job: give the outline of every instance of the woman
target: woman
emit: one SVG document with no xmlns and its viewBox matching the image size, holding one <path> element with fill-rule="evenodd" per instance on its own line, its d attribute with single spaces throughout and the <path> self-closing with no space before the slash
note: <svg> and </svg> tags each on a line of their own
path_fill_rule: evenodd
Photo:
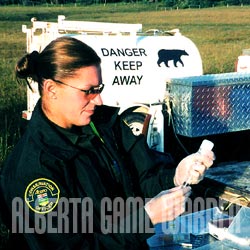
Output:
<svg viewBox="0 0 250 250">
<path fill-rule="evenodd" d="M 152 233 L 152 228 L 155 224 L 172 220 L 184 212 L 185 202 L 190 194 L 190 187 L 180 187 L 192 174 L 191 184 L 198 183 L 202 178 L 206 169 L 213 164 L 213 154 L 210 150 L 205 156 L 194 154 L 187 157 L 175 168 L 167 156 L 156 157 L 155 153 L 149 149 L 143 135 L 135 137 L 119 116 L 117 108 L 104 106 L 100 95 L 104 87 L 101 74 L 101 61 L 94 50 L 79 40 L 65 36 L 52 41 L 41 53 L 33 52 L 21 58 L 16 67 L 16 74 L 19 79 L 33 80 L 37 82 L 41 97 L 37 104 L 25 133 L 7 160 L 1 174 L 1 185 L 7 210 L 12 218 L 12 232 L 23 233 L 26 241 L 31 249 L 140 249 L 147 248 L 146 240 Z M 155 197 L 144 204 L 144 198 Z M 169 188 L 169 192 L 158 193 Z M 147 221 L 152 224 L 146 226 Z"/>
</svg>

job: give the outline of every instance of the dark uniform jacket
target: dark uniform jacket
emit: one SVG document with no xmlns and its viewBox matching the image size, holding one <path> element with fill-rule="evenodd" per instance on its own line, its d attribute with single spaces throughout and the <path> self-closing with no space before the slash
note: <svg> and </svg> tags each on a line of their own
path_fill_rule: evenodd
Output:
<svg viewBox="0 0 250 250">
<path fill-rule="evenodd" d="M 1 186 L 3 198 L 1 204 L 6 206 L 4 212 L 5 218 L 9 220 L 9 225 L 14 233 L 23 233 L 26 241 L 31 249 L 141 249 L 146 247 L 145 241 L 151 234 L 141 229 L 145 227 L 145 221 L 149 220 L 140 201 L 136 206 L 133 202 L 126 206 L 128 198 L 139 197 L 148 198 L 153 197 L 163 190 L 173 187 L 173 176 L 175 171 L 169 157 L 164 154 L 159 154 L 149 149 L 143 135 L 134 136 L 130 129 L 120 118 L 117 108 L 102 106 L 97 108 L 92 119 L 97 131 L 89 126 L 74 128 L 70 131 L 58 127 L 47 119 L 44 115 L 39 101 L 25 132 L 4 165 L 1 174 Z"/>
</svg>

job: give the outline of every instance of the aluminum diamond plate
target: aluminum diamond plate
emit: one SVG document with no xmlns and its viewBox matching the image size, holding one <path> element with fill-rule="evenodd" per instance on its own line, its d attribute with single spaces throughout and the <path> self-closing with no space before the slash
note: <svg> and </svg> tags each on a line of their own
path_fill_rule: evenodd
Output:
<svg viewBox="0 0 250 250">
<path fill-rule="evenodd" d="M 177 133 L 178 134 L 190 137 L 195 137 L 236 131 L 240 131 L 250 129 L 250 73 L 226 73 L 224 74 L 215 74 L 191 77 L 179 78 L 171 79 L 170 86 L 171 93 L 173 97 L 172 104 L 172 108 L 175 128 Z"/>
</svg>

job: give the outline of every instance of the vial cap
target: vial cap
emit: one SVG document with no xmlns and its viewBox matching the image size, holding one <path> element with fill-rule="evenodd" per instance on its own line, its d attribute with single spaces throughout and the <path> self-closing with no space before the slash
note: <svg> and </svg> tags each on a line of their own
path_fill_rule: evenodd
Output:
<svg viewBox="0 0 250 250">
<path fill-rule="evenodd" d="M 203 140 L 199 150 L 200 154 L 204 149 L 205 151 L 212 150 L 213 146 L 214 148 L 214 143 L 206 139 L 204 140 Z"/>
</svg>

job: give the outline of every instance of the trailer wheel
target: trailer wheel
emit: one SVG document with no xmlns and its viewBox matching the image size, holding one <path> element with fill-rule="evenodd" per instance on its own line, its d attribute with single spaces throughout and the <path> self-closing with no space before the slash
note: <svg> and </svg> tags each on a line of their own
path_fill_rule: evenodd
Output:
<svg viewBox="0 0 250 250">
<path fill-rule="evenodd" d="M 146 117 L 146 113 L 136 112 L 130 112 L 122 115 L 122 119 L 126 122 L 131 129 L 134 135 L 138 136 L 139 135 L 142 133 L 145 119 Z"/>
</svg>

